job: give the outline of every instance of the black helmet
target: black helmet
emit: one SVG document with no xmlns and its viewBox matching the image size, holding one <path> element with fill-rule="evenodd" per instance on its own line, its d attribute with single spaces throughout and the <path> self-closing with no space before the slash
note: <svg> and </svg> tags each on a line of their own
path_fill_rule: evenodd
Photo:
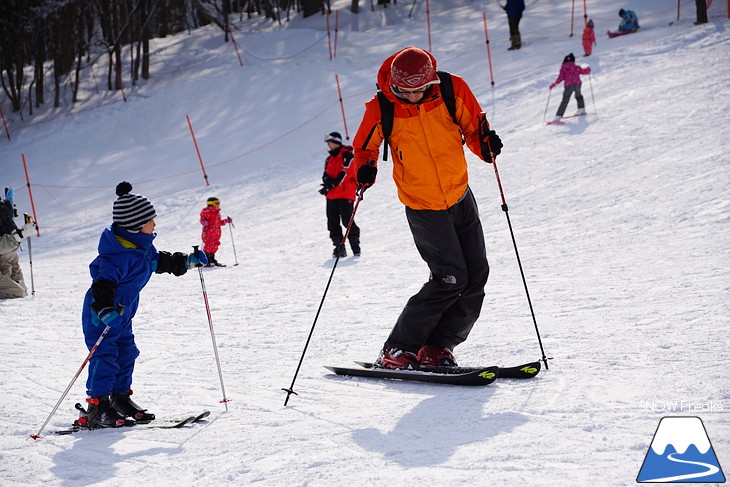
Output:
<svg viewBox="0 0 730 487">
<path fill-rule="evenodd" d="M 618 13 L 620 17 L 623 17 L 625 13 L 625 10 L 622 8 L 621 8 Z"/>
<path fill-rule="evenodd" d="M 570 53 L 564 58 L 563 63 L 570 62 L 575 62 L 575 57 L 573 53 Z"/>
</svg>

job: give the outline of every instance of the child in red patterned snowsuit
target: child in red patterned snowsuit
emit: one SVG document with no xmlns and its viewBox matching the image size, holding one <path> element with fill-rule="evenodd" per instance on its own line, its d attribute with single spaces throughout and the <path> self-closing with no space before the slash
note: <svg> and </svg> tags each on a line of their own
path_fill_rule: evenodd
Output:
<svg viewBox="0 0 730 487">
<path fill-rule="evenodd" d="M 592 54 L 592 47 L 595 43 L 594 23 L 591 18 L 587 23 L 584 29 L 582 37 L 582 42 L 584 49 L 584 56 L 588 56 Z"/>
<path fill-rule="evenodd" d="M 207 206 L 200 212 L 200 222 L 203 226 L 202 233 L 203 249 L 208 259 L 208 267 L 217 266 L 224 266 L 216 260 L 215 255 L 220 245 L 221 227 L 228 223 L 232 223 L 230 216 L 223 220 L 220 215 L 220 201 L 217 197 L 212 197 L 207 199 Z"/>
</svg>

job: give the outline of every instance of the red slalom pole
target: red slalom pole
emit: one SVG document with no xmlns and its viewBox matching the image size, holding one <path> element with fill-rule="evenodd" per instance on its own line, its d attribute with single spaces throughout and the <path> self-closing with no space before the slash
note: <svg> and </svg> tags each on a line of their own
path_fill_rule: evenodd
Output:
<svg viewBox="0 0 730 487">
<path fill-rule="evenodd" d="M 243 65 L 242 59 L 239 52 L 238 46 L 232 32 L 229 23 L 228 27 L 228 31 L 231 37 L 239 62 L 240 66 L 244 66 Z"/>
<path fill-rule="evenodd" d="M 34 206 L 34 202 L 32 194 L 31 185 L 29 179 L 26 161 L 24 154 L 21 154 L 26 180 L 30 198 L 33 215 L 35 221 L 35 225 L 38 237 L 40 237 L 40 233 L 36 211 Z"/>
<path fill-rule="evenodd" d="M 486 44 L 490 74 L 491 85 L 493 89 L 495 85 L 493 73 L 491 56 L 490 43 L 488 35 L 487 20 L 486 12 L 483 12 L 483 19 L 485 32 Z"/>
<path fill-rule="evenodd" d="M 571 16 L 570 29 L 570 33 L 569 37 L 572 37 L 574 33 L 573 31 L 574 25 L 574 16 L 575 0 L 571 0 Z"/>
<path fill-rule="evenodd" d="M 124 102 L 128 102 L 123 88 L 120 70 L 119 69 L 114 62 L 112 52 L 110 52 L 110 62 L 115 71 L 116 75 L 116 79 L 120 90 L 122 94 Z"/>
<path fill-rule="evenodd" d="M 63 400 L 66 396 L 75 382 L 106 335 L 111 326 L 107 325 L 83 362 L 74 376 L 72 380 L 66 388 L 61 397 L 56 404 L 44 423 L 36 434 L 30 434 L 31 438 L 36 439 L 42 438 L 41 434 L 47 425 L 51 418 L 55 413 Z"/>
<path fill-rule="evenodd" d="M 200 163 L 206 184 L 208 187 L 210 184 L 208 180 L 208 176 L 205 169 L 203 162 L 196 139 L 192 126 L 190 119 L 187 114 L 186 117 L 189 127 L 194 144 Z"/>
<path fill-rule="evenodd" d="M 342 114 L 344 127 L 345 128 L 346 140 L 349 140 L 349 135 L 347 127 L 344 106 L 340 87 L 339 78 L 337 74 L 335 74 L 338 93 L 339 100 L 341 107 Z"/>
</svg>

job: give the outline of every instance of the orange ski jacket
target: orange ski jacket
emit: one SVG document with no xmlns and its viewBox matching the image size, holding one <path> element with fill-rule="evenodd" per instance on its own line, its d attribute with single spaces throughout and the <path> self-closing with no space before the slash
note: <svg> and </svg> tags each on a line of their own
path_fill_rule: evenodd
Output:
<svg viewBox="0 0 730 487">
<path fill-rule="evenodd" d="M 393 127 L 389 142 L 393 165 L 393 177 L 397 187 L 400 201 L 405 205 L 416 210 L 444 210 L 456 204 L 466 191 L 468 184 L 467 163 L 462 145 L 464 141 L 472 152 L 482 159 L 479 137 L 479 116 L 482 110 L 478 102 L 463 78 L 451 74 L 456 104 L 456 118 L 459 123 L 455 124 L 442 98 L 439 85 L 432 85 L 419 103 L 411 104 L 395 96 L 390 87 L 390 68 L 396 53 L 385 60 L 378 73 L 378 85 L 389 100 L 394 103 L 394 114 Z M 355 173 L 363 165 L 371 161 L 377 164 L 383 139 L 380 105 L 376 95 L 365 104 L 365 113 L 353 142 Z M 436 60 L 431 56 L 433 65 L 436 70 Z"/>
</svg>

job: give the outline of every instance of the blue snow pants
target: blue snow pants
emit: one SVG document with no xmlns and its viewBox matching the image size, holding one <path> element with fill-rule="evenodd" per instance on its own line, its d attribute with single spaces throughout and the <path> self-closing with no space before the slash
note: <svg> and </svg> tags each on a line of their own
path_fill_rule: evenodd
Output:
<svg viewBox="0 0 730 487">
<path fill-rule="evenodd" d="M 135 361 L 140 352 L 136 346 L 132 326 L 132 318 L 137 308 L 136 301 L 134 306 L 127 307 L 123 315 L 121 325 L 110 328 L 88 363 L 87 396 L 92 397 L 108 396 L 112 393 L 121 393 L 130 391 Z M 105 327 L 96 314 L 90 307 L 92 299 L 90 290 L 85 297 L 82 315 L 82 325 L 86 346 L 90 350 L 95 344 Z"/>
</svg>

